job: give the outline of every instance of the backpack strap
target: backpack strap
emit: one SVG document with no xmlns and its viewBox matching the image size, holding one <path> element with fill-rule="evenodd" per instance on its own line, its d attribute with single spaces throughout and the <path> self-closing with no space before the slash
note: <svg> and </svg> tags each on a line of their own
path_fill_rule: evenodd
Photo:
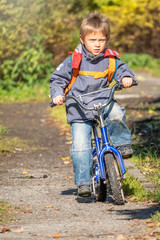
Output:
<svg viewBox="0 0 160 240">
<path fill-rule="evenodd" d="M 72 87 L 72 86 L 74 83 L 79 73 L 79 68 L 82 57 L 82 53 L 76 52 L 76 51 L 72 53 L 71 54 L 71 79 L 68 85 L 65 89 L 64 92 L 65 96 L 66 96 Z"/>
<path fill-rule="evenodd" d="M 115 74 L 116 74 L 117 66 L 117 57 L 120 57 L 120 54 L 116 51 L 114 51 L 110 49 L 106 49 L 105 52 L 104 57 L 109 57 L 109 61 L 108 72 L 108 80 L 110 84 L 114 78 Z"/>
<path fill-rule="evenodd" d="M 66 96 L 72 87 L 76 79 L 79 74 L 82 75 L 87 75 L 94 76 L 95 80 L 96 79 L 103 77 L 106 77 L 108 73 L 108 79 L 109 83 L 111 83 L 116 73 L 117 67 L 117 55 L 118 57 L 121 56 L 117 52 L 110 49 L 106 49 L 104 56 L 105 57 L 109 57 L 109 65 L 107 69 L 103 72 L 99 72 L 83 71 L 79 71 L 79 67 L 81 62 L 82 57 L 82 53 L 76 51 L 70 54 L 71 56 L 71 79 L 68 85 L 64 91 L 65 95 Z"/>
</svg>

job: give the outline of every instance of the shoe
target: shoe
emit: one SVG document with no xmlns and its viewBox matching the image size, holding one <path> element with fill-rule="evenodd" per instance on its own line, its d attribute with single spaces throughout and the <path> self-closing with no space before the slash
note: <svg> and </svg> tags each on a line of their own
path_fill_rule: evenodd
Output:
<svg viewBox="0 0 160 240">
<path fill-rule="evenodd" d="M 132 157 L 133 151 L 131 145 L 125 145 L 117 147 L 118 151 L 120 152 L 123 158 L 128 158 Z"/>
<path fill-rule="evenodd" d="M 89 185 L 82 185 L 78 186 L 78 195 L 81 197 L 87 197 L 91 196 L 91 186 Z"/>
</svg>

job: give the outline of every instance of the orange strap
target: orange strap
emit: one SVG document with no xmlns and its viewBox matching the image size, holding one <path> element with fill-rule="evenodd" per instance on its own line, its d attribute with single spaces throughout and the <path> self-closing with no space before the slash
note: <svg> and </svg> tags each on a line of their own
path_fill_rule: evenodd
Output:
<svg viewBox="0 0 160 240">
<path fill-rule="evenodd" d="M 69 92 L 72 87 L 72 86 L 76 79 L 79 73 L 79 69 L 73 69 L 72 76 L 71 80 L 67 87 L 66 87 L 64 92 L 65 96 L 66 96 L 68 92 Z"/>
<path fill-rule="evenodd" d="M 69 92 L 72 87 L 72 86 L 74 83 L 78 75 L 93 76 L 94 76 L 95 79 L 106 77 L 108 73 L 108 79 L 109 83 L 111 82 L 113 77 L 115 73 L 116 67 L 116 61 L 114 57 L 109 57 L 109 64 L 108 69 L 107 69 L 103 72 L 86 71 L 79 71 L 79 69 L 73 69 L 71 81 L 70 82 L 66 88 L 64 92 L 66 97 L 68 92 Z"/>
</svg>

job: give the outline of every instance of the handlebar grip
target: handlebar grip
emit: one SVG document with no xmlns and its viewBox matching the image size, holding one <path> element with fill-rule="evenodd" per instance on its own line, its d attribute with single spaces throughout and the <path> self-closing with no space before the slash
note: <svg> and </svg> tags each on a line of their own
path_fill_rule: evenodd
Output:
<svg viewBox="0 0 160 240">
<path fill-rule="evenodd" d="M 132 86 L 137 86 L 138 84 L 139 83 L 135 80 L 134 79 Z"/>
<path fill-rule="evenodd" d="M 52 102 L 50 102 L 49 105 L 51 108 L 55 107 L 57 105 Z"/>
</svg>

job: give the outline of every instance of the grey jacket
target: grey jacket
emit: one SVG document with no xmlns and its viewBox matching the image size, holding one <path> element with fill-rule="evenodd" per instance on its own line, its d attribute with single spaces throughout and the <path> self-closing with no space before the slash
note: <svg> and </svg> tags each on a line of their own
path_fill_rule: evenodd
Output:
<svg viewBox="0 0 160 240">
<path fill-rule="evenodd" d="M 79 96 L 80 100 L 87 106 L 92 106 L 96 103 L 104 103 L 109 94 L 106 91 L 95 94 L 88 96 L 83 96 L 83 94 L 99 90 L 106 89 L 109 84 L 107 76 L 104 78 L 94 79 L 94 76 L 90 76 L 78 75 L 77 78 L 68 94 L 68 95 Z M 64 95 L 64 90 L 69 83 L 71 78 L 71 57 L 67 57 L 57 68 L 52 74 L 50 78 L 50 86 L 51 90 L 50 95 L 52 99 L 59 95 Z M 104 58 L 104 52 L 97 56 L 93 55 L 87 51 L 84 45 L 79 44 L 76 50 L 82 52 L 82 58 L 80 66 L 80 71 L 89 71 L 104 72 L 108 68 L 109 58 L 107 57 Z M 82 122 L 94 119 L 96 116 L 96 112 L 85 111 L 80 108 L 73 100 L 68 100 L 66 104 L 67 121 L 70 125 L 73 122 Z M 122 62 L 118 57 L 117 60 L 117 69 L 114 78 L 115 82 L 121 82 L 123 77 L 130 77 L 134 80 L 135 78 L 132 72 L 126 63 Z"/>
</svg>

